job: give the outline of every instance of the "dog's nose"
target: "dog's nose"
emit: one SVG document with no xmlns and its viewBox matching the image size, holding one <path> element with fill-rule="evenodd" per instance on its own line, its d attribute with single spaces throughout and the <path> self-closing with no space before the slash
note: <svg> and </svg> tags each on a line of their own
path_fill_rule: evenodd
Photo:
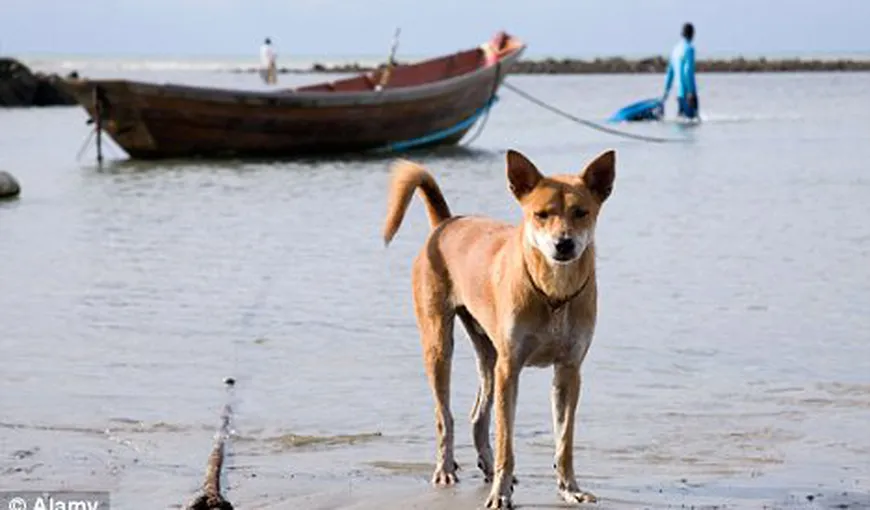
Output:
<svg viewBox="0 0 870 510">
<path fill-rule="evenodd" d="M 575 243 L 573 239 L 568 237 L 559 239 L 555 246 L 557 253 L 564 255 L 569 255 L 574 253 L 575 247 Z"/>
</svg>

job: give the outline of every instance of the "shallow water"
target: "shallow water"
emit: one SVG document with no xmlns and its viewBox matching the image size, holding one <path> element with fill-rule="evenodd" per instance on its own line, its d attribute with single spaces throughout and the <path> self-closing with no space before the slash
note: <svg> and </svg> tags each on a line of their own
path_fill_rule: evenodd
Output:
<svg viewBox="0 0 870 510">
<path fill-rule="evenodd" d="M 233 442 L 228 497 L 239 508 L 477 508 L 487 491 L 476 472 L 467 417 L 477 384 L 471 349 L 459 328 L 453 392 L 461 487 L 440 492 L 427 486 L 435 454 L 433 413 L 410 302 L 410 265 L 429 228 L 416 199 L 395 242 L 385 250 L 380 239 L 389 159 L 351 158 L 291 162 L 147 163 L 111 161 L 102 169 L 74 157 L 87 133 L 84 113 L 75 108 L 0 111 L 0 166 L 18 176 L 24 192 L 17 202 L 0 203 L 0 347 L 5 363 L 0 380 L 0 486 L 11 489 L 65 487 L 110 490 L 117 508 L 172 507 L 195 495 L 226 394 L 220 380 L 234 376 L 237 439 Z M 684 139 L 688 143 L 652 144 L 616 138 L 566 122 L 506 91 L 472 148 L 415 155 L 432 168 L 455 213 L 482 213 L 515 222 L 520 215 L 505 186 L 503 150 L 518 147 L 549 173 L 579 170 L 588 159 L 609 146 L 618 150 L 617 182 L 598 226 L 599 325 L 585 369 L 575 454 L 581 484 L 602 497 L 601 509 L 717 505 L 730 508 L 870 506 L 870 270 L 870 175 L 870 93 L 867 74 L 701 75 L 703 124 L 690 130 L 674 123 L 627 128 L 635 132 Z M 528 369 L 522 377 L 517 425 L 518 505 L 556 508 L 549 403 L 550 370 Z M 658 93 L 660 76 L 516 77 L 510 82 L 586 118 L 602 119 L 625 103 Z M 256 76 L 193 72 L 134 77 L 257 88 Z M 311 81 L 318 77 L 289 75 L 282 80 Z"/>
</svg>

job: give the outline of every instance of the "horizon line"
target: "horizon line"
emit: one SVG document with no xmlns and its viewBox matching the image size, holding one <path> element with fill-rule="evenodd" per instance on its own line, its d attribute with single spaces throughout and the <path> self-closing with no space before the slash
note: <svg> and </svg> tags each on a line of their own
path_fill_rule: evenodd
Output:
<svg viewBox="0 0 870 510">
<path fill-rule="evenodd" d="M 258 60 L 259 56 L 256 52 L 232 54 L 210 53 L 157 53 L 135 52 L 118 53 L 104 52 L 22 52 L 8 53 L 0 51 L 0 58 L 35 59 L 139 59 L 171 59 L 194 60 L 221 59 Z M 860 57 L 870 58 L 870 50 L 840 50 L 832 51 L 815 50 L 811 51 L 776 51 L 768 52 L 724 51 L 706 52 L 699 54 L 697 61 L 730 58 L 774 59 L 795 58 L 820 58 L 824 57 L 838 59 Z M 667 58 L 667 52 L 655 53 L 628 52 L 609 54 L 578 53 L 568 54 L 537 53 L 527 51 L 522 60 L 564 59 L 575 60 L 585 60 L 621 58 L 634 60 L 661 57 Z M 338 59 L 345 61 L 356 59 L 365 60 L 386 59 L 384 55 L 377 53 L 317 54 L 293 53 L 283 56 L 279 53 L 279 60 L 295 61 L 302 60 L 325 60 Z M 438 57 L 448 53 L 418 53 L 399 57 L 400 61 L 419 60 Z"/>
</svg>

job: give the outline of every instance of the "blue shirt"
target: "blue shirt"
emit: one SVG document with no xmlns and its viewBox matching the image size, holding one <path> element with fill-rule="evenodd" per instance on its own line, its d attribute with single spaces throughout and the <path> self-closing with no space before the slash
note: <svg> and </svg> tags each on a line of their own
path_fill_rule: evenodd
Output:
<svg viewBox="0 0 870 510">
<path fill-rule="evenodd" d="M 673 48 L 670 58 L 667 70 L 664 96 L 667 97 L 671 89 L 672 85 L 676 85 L 677 97 L 685 97 L 690 93 L 697 95 L 697 88 L 695 78 L 695 53 L 693 45 L 684 38 Z"/>
</svg>

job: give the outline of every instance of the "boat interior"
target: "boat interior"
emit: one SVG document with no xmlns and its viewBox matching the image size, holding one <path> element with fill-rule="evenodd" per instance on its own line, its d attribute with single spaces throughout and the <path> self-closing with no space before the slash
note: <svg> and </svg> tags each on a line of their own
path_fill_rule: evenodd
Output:
<svg viewBox="0 0 870 510">
<path fill-rule="evenodd" d="M 340 80 L 304 86 L 294 90 L 301 92 L 360 92 L 376 90 L 384 90 L 414 86 L 440 81 L 469 73 L 485 65 L 485 56 L 482 48 L 468 50 L 411 64 L 400 64 L 391 69 L 385 83 L 381 83 L 385 70 L 384 65 L 376 70 L 363 74 Z M 509 36 L 500 51 L 500 58 L 520 48 L 523 44 L 515 38 Z"/>
</svg>

